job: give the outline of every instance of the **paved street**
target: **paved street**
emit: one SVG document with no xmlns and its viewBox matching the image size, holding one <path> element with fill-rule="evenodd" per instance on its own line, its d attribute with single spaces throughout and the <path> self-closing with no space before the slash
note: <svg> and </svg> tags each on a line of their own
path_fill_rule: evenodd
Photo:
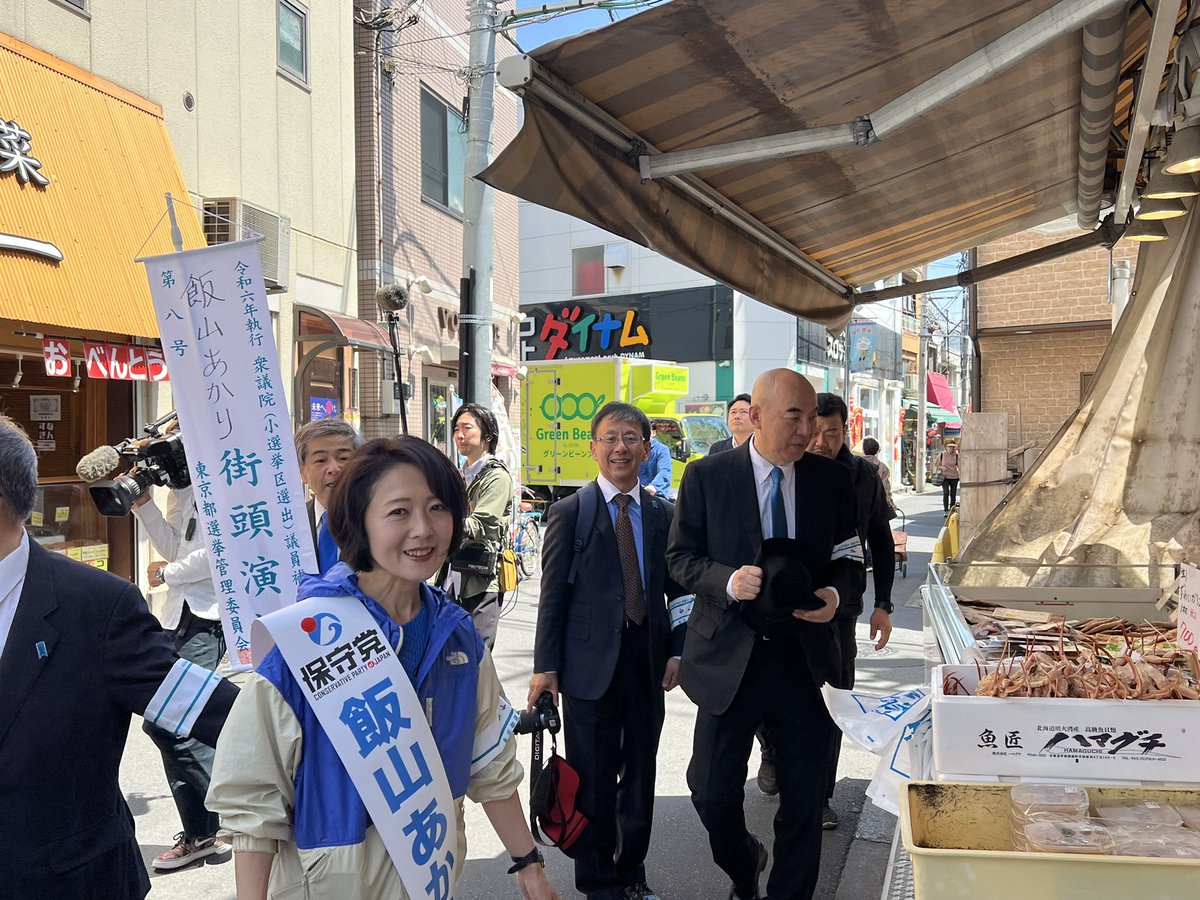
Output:
<svg viewBox="0 0 1200 900">
<path fill-rule="evenodd" d="M 729 883 L 711 861 L 705 834 L 692 807 L 685 782 L 695 709 L 679 689 L 667 696 L 667 716 L 660 748 L 655 834 L 648 862 L 649 882 L 665 899 L 725 898 Z M 840 829 L 826 833 L 819 898 L 827 900 L 876 900 L 880 895 L 894 820 L 864 802 L 864 791 L 875 770 L 876 758 L 847 744 L 843 749 L 834 806 L 843 819 Z M 910 558 L 907 578 L 897 578 L 894 596 L 897 608 L 891 645 L 877 654 L 867 641 L 866 625 L 860 624 L 859 689 L 885 693 L 923 680 L 920 608 L 911 599 L 923 580 L 933 539 L 942 523 L 940 492 L 896 497 L 908 516 Z M 131 732 L 122 769 L 122 783 L 132 809 L 146 862 L 168 847 L 180 826 L 155 747 L 137 726 Z M 507 857 L 478 806 L 467 804 L 469 854 L 458 897 L 463 900 L 518 897 L 514 879 L 506 875 Z M 529 675 L 536 611 L 537 581 L 524 581 L 500 626 L 496 664 L 511 699 L 524 698 Z M 219 864 L 201 864 L 169 874 L 152 874 L 152 897 L 162 900 L 233 900 L 233 863 Z M 770 844 L 771 822 L 778 802 L 759 793 L 754 784 L 755 756 L 748 776 L 746 809 L 751 828 Z M 569 859 L 551 849 L 547 853 L 549 874 L 564 897 L 575 896 Z M 519 758 L 528 763 L 528 738 L 521 738 Z"/>
</svg>

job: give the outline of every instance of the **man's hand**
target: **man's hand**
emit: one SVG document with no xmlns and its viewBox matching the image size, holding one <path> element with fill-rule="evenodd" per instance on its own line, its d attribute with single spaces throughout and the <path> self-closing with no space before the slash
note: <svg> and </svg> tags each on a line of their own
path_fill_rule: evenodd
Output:
<svg viewBox="0 0 1200 900">
<path fill-rule="evenodd" d="M 147 571 L 147 576 L 150 587 L 156 587 L 165 585 L 165 580 L 162 574 L 163 570 L 169 564 L 165 561 L 156 561 L 149 564 Z"/>
<path fill-rule="evenodd" d="M 657 490 L 651 485 L 645 485 L 644 488 L 649 494 L 653 495 L 657 495 Z"/>
<path fill-rule="evenodd" d="M 681 662 L 679 658 L 672 657 L 667 660 L 662 686 L 664 690 L 668 692 L 675 688 L 679 682 L 679 671 Z"/>
<path fill-rule="evenodd" d="M 814 592 L 817 597 L 824 601 L 825 605 L 821 608 L 813 611 L 797 610 L 792 613 L 795 618 L 814 623 L 825 623 L 831 621 L 835 616 L 839 603 L 838 594 L 828 587 L 815 590 Z"/>
<path fill-rule="evenodd" d="M 133 501 L 132 505 L 134 508 L 139 507 L 152 500 L 150 491 L 147 490 L 141 494 Z M 129 474 L 128 472 L 124 474 Z"/>
<path fill-rule="evenodd" d="M 881 608 L 874 608 L 869 620 L 870 630 L 870 638 L 874 640 L 879 636 L 874 649 L 879 652 L 888 644 L 892 630 L 892 626 L 889 613 Z"/>
<path fill-rule="evenodd" d="M 546 876 L 544 868 L 537 863 L 524 868 L 517 873 L 517 880 L 519 889 L 524 900 L 560 900 L 559 894 Z"/>
<path fill-rule="evenodd" d="M 742 566 L 733 574 L 730 585 L 732 594 L 735 599 L 745 601 L 754 600 L 761 591 L 763 576 L 763 570 L 756 566 Z"/>
<path fill-rule="evenodd" d="M 527 709 L 532 710 L 537 699 L 544 691 L 548 691 L 552 694 L 554 705 L 559 707 L 559 689 L 557 673 L 537 673 L 531 678 L 529 692 L 527 700 Z"/>
</svg>

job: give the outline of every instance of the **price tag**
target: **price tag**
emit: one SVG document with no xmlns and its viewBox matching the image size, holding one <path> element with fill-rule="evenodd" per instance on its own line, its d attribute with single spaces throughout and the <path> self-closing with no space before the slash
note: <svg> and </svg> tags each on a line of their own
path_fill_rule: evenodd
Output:
<svg viewBox="0 0 1200 900">
<path fill-rule="evenodd" d="M 70 506 L 64 506 L 62 507 L 56 507 L 55 512 L 55 522 L 60 524 L 68 521 L 70 513 Z"/>
<path fill-rule="evenodd" d="M 1200 569 L 1184 563 L 1181 568 L 1182 572 L 1182 581 L 1179 592 L 1179 601 L 1177 625 L 1177 644 L 1182 649 L 1200 653 Z"/>
<path fill-rule="evenodd" d="M 42 526 L 44 522 L 43 512 L 34 510 L 31 514 L 31 524 L 38 527 Z"/>
</svg>

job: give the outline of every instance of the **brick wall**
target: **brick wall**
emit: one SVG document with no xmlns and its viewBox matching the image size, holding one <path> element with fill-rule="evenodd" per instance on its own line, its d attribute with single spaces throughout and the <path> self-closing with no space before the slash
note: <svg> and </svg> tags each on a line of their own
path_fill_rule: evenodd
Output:
<svg viewBox="0 0 1200 900">
<path fill-rule="evenodd" d="M 1076 323 L 1111 321 L 1111 308 L 1108 304 L 1108 252 L 1101 248 L 1071 255 L 980 284 L 977 289 L 980 365 L 979 412 L 1008 412 L 1010 447 L 1032 439 L 1044 447 L 1080 403 L 1080 374 L 1094 372 L 1111 334 L 1108 326 L 1082 331 L 1056 331 L 1055 326 L 1069 327 Z M 1080 232 L 1046 235 L 1032 230 L 977 248 L 977 262 L 980 266 L 1071 238 Z M 1136 263 L 1137 245 L 1126 242 L 1117 244 L 1113 257 Z M 988 329 L 1035 326 L 1032 334 L 987 335 Z M 1018 435 L 1018 411 L 1021 427 Z"/>
</svg>

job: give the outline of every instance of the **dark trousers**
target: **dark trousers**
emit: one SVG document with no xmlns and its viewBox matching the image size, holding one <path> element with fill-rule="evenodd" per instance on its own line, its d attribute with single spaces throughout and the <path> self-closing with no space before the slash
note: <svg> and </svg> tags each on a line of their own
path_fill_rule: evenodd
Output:
<svg viewBox="0 0 1200 900">
<path fill-rule="evenodd" d="M 687 775 L 693 803 L 708 833 L 714 861 L 731 879 L 740 894 L 752 897 L 758 858 L 755 843 L 745 824 L 744 793 L 748 759 L 756 729 L 763 723 L 770 729 L 781 801 L 774 822 L 773 862 L 766 893 L 774 900 L 809 900 L 817 885 L 821 848 L 821 810 L 830 732 L 833 726 L 797 641 L 786 639 L 767 640 L 757 639 L 740 686 L 729 709 L 720 716 L 698 709 L 692 758 Z"/>
<path fill-rule="evenodd" d="M 460 600 L 460 605 L 470 614 L 478 632 L 489 650 L 494 649 L 499 620 L 504 597 L 504 592 L 485 592 Z"/>
<path fill-rule="evenodd" d="M 664 718 L 664 694 L 651 669 L 648 625 L 626 626 L 622 632 L 620 653 L 611 684 L 601 698 L 590 701 L 564 694 L 565 757 L 581 776 L 577 804 L 590 820 L 575 859 L 576 889 L 592 900 L 621 900 L 624 888 L 646 880 L 644 863 L 649 846 L 653 816 L 657 751 Z"/>
<path fill-rule="evenodd" d="M 143 731 L 150 736 L 159 749 L 170 788 L 179 813 L 185 838 L 207 837 L 217 833 L 220 818 L 205 807 L 204 802 L 210 781 L 214 754 L 214 749 L 192 738 L 183 738 L 143 721 Z M 225 642 L 220 622 L 196 617 L 185 604 L 179 626 L 169 634 L 180 657 L 214 671 L 225 651 Z"/>
<path fill-rule="evenodd" d="M 943 490 L 943 501 L 944 511 L 949 511 L 956 503 L 957 490 L 959 482 L 959 478 L 944 478 L 942 486 Z"/>
<path fill-rule="evenodd" d="M 833 620 L 841 655 L 841 663 L 840 682 L 834 686 L 845 689 L 852 689 L 855 681 L 855 662 L 857 655 L 856 626 L 857 618 L 839 617 Z M 837 774 L 842 744 L 842 734 L 835 724 L 831 729 L 831 738 L 827 766 L 827 778 L 825 796 L 827 801 L 832 798 L 837 780 Z"/>
</svg>

